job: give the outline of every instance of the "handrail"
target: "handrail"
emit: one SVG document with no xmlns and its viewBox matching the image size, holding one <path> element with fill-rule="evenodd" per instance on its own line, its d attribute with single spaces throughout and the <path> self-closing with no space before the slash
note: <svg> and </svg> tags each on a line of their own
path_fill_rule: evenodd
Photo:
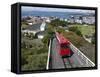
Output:
<svg viewBox="0 0 100 77">
<path fill-rule="evenodd" d="M 50 64 L 49 66 L 50 61 L 50 57 L 51 45 L 51 38 L 50 40 L 48 53 L 48 56 L 46 68 L 48 71 Z"/>
<path fill-rule="evenodd" d="M 77 48 L 71 43 L 70 42 L 70 47 L 71 47 L 75 50 L 78 55 L 81 55 L 82 59 L 84 59 L 87 65 L 91 67 L 91 66 L 95 66 L 95 64 L 87 57 Z"/>
</svg>

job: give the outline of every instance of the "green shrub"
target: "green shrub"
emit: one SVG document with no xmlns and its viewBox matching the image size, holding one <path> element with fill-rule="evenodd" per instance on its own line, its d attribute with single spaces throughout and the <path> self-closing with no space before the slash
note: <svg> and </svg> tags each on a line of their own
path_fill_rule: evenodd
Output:
<svg viewBox="0 0 100 77">
<path fill-rule="evenodd" d="M 52 20 L 50 24 L 54 27 L 63 26 L 63 27 L 66 26 L 67 22 L 65 21 L 60 20 L 58 19 L 54 19 L 56 20 Z"/>
<path fill-rule="evenodd" d="M 80 30 L 79 30 L 77 26 L 72 26 L 74 27 L 69 27 L 69 31 L 75 32 L 77 35 L 82 36 L 82 34 Z"/>
<path fill-rule="evenodd" d="M 69 31 L 73 31 L 73 32 L 77 31 L 77 27 L 75 26 L 71 27 L 69 27 Z"/>
<path fill-rule="evenodd" d="M 46 69 L 47 55 L 48 54 L 42 54 L 40 55 L 32 55 L 28 56 L 27 60 L 28 62 L 29 63 L 22 66 L 22 70 L 37 70 Z"/>
<path fill-rule="evenodd" d="M 64 32 L 65 30 L 62 28 L 57 28 L 57 32 L 60 33 Z"/>
<path fill-rule="evenodd" d="M 92 39 L 91 40 L 92 44 L 95 44 L 95 34 L 94 32 Z"/>
</svg>

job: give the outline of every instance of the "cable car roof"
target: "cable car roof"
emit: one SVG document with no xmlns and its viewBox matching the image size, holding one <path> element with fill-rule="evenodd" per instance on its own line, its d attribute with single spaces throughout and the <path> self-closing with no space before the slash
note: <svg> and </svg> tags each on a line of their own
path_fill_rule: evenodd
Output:
<svg viewBox="0 0 100 77">
<path fill-rule="evenodd" d="M 64 37 L 63 35 L 56 33 L 56 36 L 60 44 L 65 43 L 69 44 L 69 40 Z"/>
</svg>

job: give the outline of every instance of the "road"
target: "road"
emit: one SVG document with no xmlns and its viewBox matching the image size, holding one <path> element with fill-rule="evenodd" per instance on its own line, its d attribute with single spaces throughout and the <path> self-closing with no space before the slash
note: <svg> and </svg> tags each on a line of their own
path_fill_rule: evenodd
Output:
<svg viewBox="0 0 100 77">
<path fill-rule="evenodd" d="M 90 67 L 86 63 L 82 58 L 80 55 L 76 54 L 76 51 L 74 51 L 71 47 L 73 46 L 70 45 L 71 50 L 75 53 L 70 58 L 67 59 L 66 57 L 64 60 L 61 58 L 61 56 L 59 55 L 59 46 L 58 43 L 55 37 L 55 38 L 52 40 L 52 47 L 51 47 L 51 65 L 52 66 L 51 69 L 61 69 L 62 68 Z M 66 64 L 64 65 L 64 64 Z M 66 66 L 65 66 L 66 65 Z"/>
</svg>

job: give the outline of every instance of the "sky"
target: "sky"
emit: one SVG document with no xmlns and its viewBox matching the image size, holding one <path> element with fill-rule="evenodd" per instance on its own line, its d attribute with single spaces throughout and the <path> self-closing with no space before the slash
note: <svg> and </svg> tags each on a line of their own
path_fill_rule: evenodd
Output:
<svg viewBox="0 0 100 77">
<path fill-rule="evenodd" d="M 87 13 L 95 13 L 95 11 L 93 10 L 87 10 L 75 9 L 69 9 L 57 8 L 53 8 L 41 7 L 33 7 L 27 6 L 23 6 L 21 7 L 22 11 L 38 11 L 51 12 L 74 12 Z"/>
</svg>

